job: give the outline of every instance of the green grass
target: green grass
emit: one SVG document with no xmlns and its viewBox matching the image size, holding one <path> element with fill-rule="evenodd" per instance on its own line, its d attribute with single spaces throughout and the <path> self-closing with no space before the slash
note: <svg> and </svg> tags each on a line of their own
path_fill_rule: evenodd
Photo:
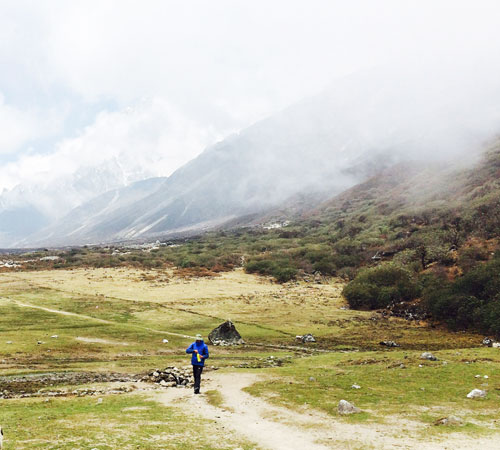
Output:
<svg viewBox="0 0 500 450">
<path fill-rule="evenodd" d="M 4 446 L 5 450 L 38 449 L 69 450 L 98 448 L 99 450 L 132 449 L 150 450 L 171 449 L 188 450 L 207 449 L 233 449 L 237 447 L 247 450 L 255 448 L 253 445 L 233 439 L 228 435 L 212 438 L 211 422 L 195 416 L 187 416 L 172 408 L 168 408 L 134 394 L 126 395 L 105 396 L 101 404 L 97 404 L 97 398 L 60 398 L 47 401 L 40 399 L 24 399 L 3 401 L 0 411 L 0 422 L 4 428 L 5 440 Z"/>
<path fill-rule="evenodd" d="M 500 398 L 500 352 L 496 349 L 483 349 L 434 352 L 441 360 L 434 362 L 420 360 L 420 352 L 409 351 L 348 353 L 321 355 L 295 360 L 292 365 L 271 370 L 276 377 L 272 381 L 259 383 L 248 389 L 251 394 L 269 396 L 270 401 L 294 407 L 308 406 L 322 410 L 331 415 L 338 416 L 337 406 L 340 399 L 346 399 L 362 409 L 365 413 L 341 419 L 349 421 L 383 421 L 391 415 L 401 416 L 425 423 L 430 423 L 449 414 L 463 417 L 468 426 L 459 429 L 475 431 L 480 428 L 484 431 L 493 423 Z M 467 393 L 474 388 L 486 389 L 489 393 L 486 399 L 471 400 L 466 398 Z M 477 374 L 490 376 L 487 380 L 474 378 Z M 359 385 L 362 389 L 352 389 L 353 384 Z"/>
<path fill-rule="evenodd" d="M 274 376 L 271 381 L 250 387 L 250 392 L 294 408 L 309 407 L 321 410 L 335 417 L 338 401 L 344 397 L 364 410 L 362 414 L 338 419 L 347 422 L 384 422 L 395 416 L 409 418 L 437 434 L 449 431 L 487 433 L 492 425 L 500 394 L 500 352 L 496 349 L 477 348 L 482 338 L 478 335 L 448 331 L 398 319 L 385 319 L 370 312 L 339 309 L 344 303 L 339 295 L 342 285 L 334 281 L 327 285 L 293 284 L 285 286 L 270 285 L 240 273 L 233 276 L 231 296 L 222 289 L 202 298 L 196 297 L 199 287 L 196 283 L 179 284 L 173 292 L 182 297 L 153 295 L 154 285 L 140 284 L 124 275 L 122 292 L 127 293 L 130 285 L 130 298 L 109 295 L 105 289 L 114 289 L 113 283 L 98 285 L 100 275 L 96 271 L 90 295 L 83 295 L 60 283 L 61 289 L 36 286 L 54 275 L 38 273 L 38 280 L 5 277 L 0 292 L 0 375 L 62 371 L 95 371 L 141 373 L 157 368 L 189 365 L 189 357 L 183 352 L 192 339 L 156 333 L 150 329 L 194 334 L 200 331 L 205 335 L 224 318 L 232 317 L 248 345 L 232 348 L 211 346 L 208 367 L 249 367 Z M 209 439 L 190 442 L 184 432 L 191 419 L 175 415 L 169 408 L 157 407 L 136 395 L 106 396 L 103 405 L 95 406 L 95 398 L 54 399 L 47 403 L 39 399 L 2 400 L 0 423 L 6 428 L 9 448 L 138 448 L 212 448 Z M 474 378 L 476 374 L 489 375 L 487 399 L 474 401 L 465 399 L 466 393 L 485 382 Z M 461 416 L 465 425 L 458 427 L 430 427 L 434 420 L 451 414 Z M 312 354 L 292 349 L 299 345 L 294 335 L 312 331 L 319 342 L 305 346 Z M 15 301 L 86 316 L 76 317 L 16 305 Z M 278 368 L 270 368 L 265 360 L 271 355 L 291 361 Z M 223 406 L 222 398 L 217 391 L 207 391 L 208 402 L 218 407 Z M 430 349 L 441 359 L 437 362 L 420 361 L 419 354 Z M 395 340 L 402 346 L 397 350 L 380 347 L 379 340 Z M 63 281 L 77 276 L 75 270 L 56 274 Z M 79 341 L 77 337 L 104 339 L 107 343 Z M 124 414 L 123 409 L 137 405 L 150 408 L 133 410 Z M 123 430 L 131 428 L 131 437 L 121 437 Z M 233 448 L 229 442 L 223 442 L 221 448 Z M 168 441 L 173 434 L 178 437 L 174 444 Z M 350 388 L 355 383 L 361 385 L 360 391 Z M 242 294 L 235 295 L 240 281 Z M 203 421 L 209 434 L 211 424 Z M 16 429 L 15 441 L 10 431 Z M 192 298 L 185 296 L 191 288 Z M 29 430 L 16 432 L 22 426 Z M 161 343 L 165 336 L 169 344 Z"/>
<path fill-rule="evenodd" d="M 208 402 L 213 406 L 220 408 L 223 406 L 223 398 L 219 391 L 213 390 L 209 390 L 204 392 Z"/>
</svg>

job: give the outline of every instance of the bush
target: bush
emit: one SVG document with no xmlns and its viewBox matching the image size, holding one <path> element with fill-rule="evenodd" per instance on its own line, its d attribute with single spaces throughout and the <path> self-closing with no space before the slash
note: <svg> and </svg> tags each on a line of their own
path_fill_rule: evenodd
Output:
<svg viewBox="0 0 500 450">
<path fill-rule="evenodd" d="M 419 292 L 417 284 L 409 271 L 401 267 L 391 264 L 386 264 L 375 267 L 361 270 L 354 280 L 347 285 L 343 290 L 343 294 L 352 308 L 357 309 L 375 309 L 387 307 L 391 304 L 402 301 L 408 301 L 417 297 Z"/>
<path fill-rule="evenodd" d="M 459 330 L 471 329 L 500 337 L 500 258 L 498 254 L 494 260 L 477 266 L 464 275 L 453 282 L 449 282 L 436 277 L 432 280 L 428 280 L 424 290 L 424 298 L 426 306 L 435 319 L 445 321 L 452 329 Z"/>
<path fill-rule="evenodd" d="M 257 273 L 261 275 L 273 276 L 277 282 L 283 283 L 295 278 L 298 271 L 297 267 L 294 266 L 290 260 L 283 258 L 274 260 L 268 259 L 256 259 L 248 260 L 244 270 L 248 273 Z"/>
</svg>

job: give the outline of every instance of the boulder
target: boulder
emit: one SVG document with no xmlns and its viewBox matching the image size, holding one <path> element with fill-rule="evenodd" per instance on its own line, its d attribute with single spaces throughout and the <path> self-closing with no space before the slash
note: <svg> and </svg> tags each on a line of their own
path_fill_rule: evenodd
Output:
<svg viewBox="0 0 500 450">
<path fill-rule="evenodd" d="M 433 354 L 429 352 L 425 352 L 421 354 L 421 359 L 423 359 L 431 361 L 436 361 L 439 359 L 433 355 Z"/>
<path fill-rule="evenodd" d="M 473 399 L 474 398 L 482 398 L 486 397 L 487 393 L 486 391 L 478 389 L 473 389 L 468 395 L 467 393 L 467 398 Z"/>
<path fill-rule="evenodd" d="M 338 410 L 339 414 L 344 415 L 359 413 L 361 412 L 361 410 L 352 404 L 345 400 L 340 400 L 338 407 Z"/>
<path fill-rule="evenodd" d="M 301 337 L 301 341 L 304 343 L 312 342 L 316 342 L 316 340 L 312 334 L 308 333 L 309 334 L 306 334 Z"/>
<path fill-rule="evenodd" d="M 209 341 L 214 345 L 221 345 L 223 346 L 244 344 L 244 341 L 241 336 L 236 329 L 234 325 L 231 321 L 226 321 L 210 332 L 208 336 Z"/>
<path fill-rule="evenodd" d="M 488 337 L 485 337 L 482 342 L 483 345 L 491 347 L 494 341 L 494 340 Z"/>
</svg>

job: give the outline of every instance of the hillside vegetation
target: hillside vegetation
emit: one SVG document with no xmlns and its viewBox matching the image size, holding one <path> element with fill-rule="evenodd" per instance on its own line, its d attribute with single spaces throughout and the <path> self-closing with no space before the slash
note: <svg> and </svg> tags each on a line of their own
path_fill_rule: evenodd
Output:
<svg viewBox="0 0 500 450">
<path fill-rule="evenodd" d="M 314 209 L 295 217 L 288 217 L 290 224 L 280 225 L 286 218 L 279 215 L 276 228 L 256 226 L 210 232 L 199 236 L 145 246 L 82 247 L 64 251 L 27 253 L 18 258 L 24 261 L 22 269 L 129 266 L 162 269 L 176 267 L 176 276 L 211 276 L 243 266 L 247 272 L 274 277 L 280 283 L 296 278 L 310 279 L 312 275 L 337 276 L 353 281 L 344 292 L 352 308 L 383 308 L 399 302 L 424 298 L 420 305 L 437 319 L 446 321 L 455 328 L 472 328 L 497 335 L 500 328 L 496 303 L 486 306 L 496 298 L 498 287 L 481 287 L 481 293 L 463 287 L 470 280 L 498 276 L 498 264 L 494 262 L 479 268 L 493 258 L 498 249 L 500 230 L 500 142 L 495 142 L 479 160 L 465 169 L 463 161 L 452 166 L 441 164 L 401 163 L 380 172 L 375 176 Z M 60 256 L 57 260 L 38 260 L 45 255 Z M 476 319 L 466 320 L 457 317 L 474 313 Z M 437 285 L 444 288 L 438 292 L 431 287 Z M 477 298 L 471 303 L 467 298 Z M 459 289 L 461 301 L 456 295 Z M 484 270 L 488 275 L 479 275 Z"/>
</svg>

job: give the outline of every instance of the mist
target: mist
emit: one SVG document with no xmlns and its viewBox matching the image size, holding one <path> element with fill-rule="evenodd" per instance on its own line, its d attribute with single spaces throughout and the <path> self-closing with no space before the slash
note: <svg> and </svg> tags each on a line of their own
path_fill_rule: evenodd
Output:
<svg viewBox="0 0 500 450">
<path fill-rule="evenodd" d="M 162 231 L 272 208 L 299 194 L 332 196 L 400 160 L 470 165 L 500 130 L 500 34 L 496 19 L 500 12 L 497 2 L 446 1 L 436 2 L 323 2 L 253 2 L 251 7 L 224 1 L 180 5 L 176 2 L 103 2 L 101 9 L 91 3 L 46 1 L 34 5 L 30 2 L 3 2 L 0 55 L 7 69 L 0 75 L 0 122 L 5 130 L 0 147 L 0 233 L 5 245 L 27 237 L 14 233 L 17 226 L 11 219 L 21 210 L 20 220 L 55 225 L 76 208 L 95 210 L 89 206 L 107 192 L 120 191 L 150 177 L 164 177 L 165 185 L 147 212 L 127 225 L 125 235 L 134 235 L 143 229 Z M 10 228 L 1 220 L 8 212 Z M 96 224 L 100 219 L 94 214 L 88 223 Z M 168 224 L 150 228 L 151 221 Z M 120 202 L 107 208 L 120 210 Z"/>
</svg>

